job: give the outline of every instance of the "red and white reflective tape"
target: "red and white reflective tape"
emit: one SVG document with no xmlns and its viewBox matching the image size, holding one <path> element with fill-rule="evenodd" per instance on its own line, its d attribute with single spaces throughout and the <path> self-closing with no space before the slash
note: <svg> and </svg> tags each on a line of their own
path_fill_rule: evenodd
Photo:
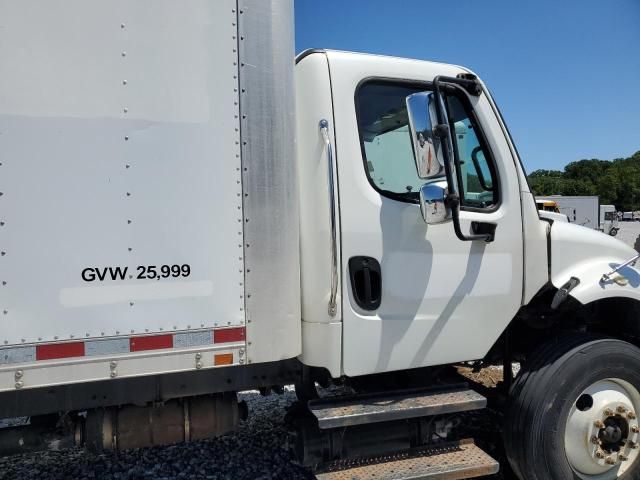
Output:
<svg viewBox="0 0 640 480">
<path fill-rule="evenodd" d="M 232 327 L 233 328 L 162 334 L 113 338 L 107 339 L 89 339 L 81 341 L 62 342 L 23 346 L 13 346 L 0 348 L 0 365 L 6 364 L 21 363 L 68 358 L 89 357 L 155 350 L 185 348 L 201 346 L 218 345 L 245 342 L 245 327 Z"/>
</svg>

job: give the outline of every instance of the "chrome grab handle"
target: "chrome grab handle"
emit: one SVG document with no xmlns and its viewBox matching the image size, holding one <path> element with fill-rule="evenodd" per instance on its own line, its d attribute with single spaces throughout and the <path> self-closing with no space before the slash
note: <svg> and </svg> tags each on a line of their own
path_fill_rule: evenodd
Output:
<svg viewBox="0 0 640 480">
<path fill-rule="evenodd" d="M 338 284 L 337 247 L 337 238 L 335 196 L 334 169 L 334 156 L 329 131 L 329 123 L 326 119 L 322 119 L 319 124 L 320 130 L 324 140 L 327 153 L 327 168 L 328 190 L 330 230 L 331 236 L 330 240 L 331 254 L 331 287 L 328 308 L 328 313 L 330 317 L 335 317 L 337 310 L 337 288 Z"/>
</svg>

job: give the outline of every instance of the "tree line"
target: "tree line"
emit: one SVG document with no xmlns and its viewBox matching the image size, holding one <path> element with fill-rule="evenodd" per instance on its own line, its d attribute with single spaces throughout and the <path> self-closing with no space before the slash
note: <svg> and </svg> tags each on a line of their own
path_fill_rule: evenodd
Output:
<svg viewBox="0 0 640 480">
<path fill-rule="evenodd" d="M 614 204 L 618 211 L 640 210 L 640 151 L 627 158 L 621 158 L 611 161 L 595 159 L 588 159 L 572 162 L 565 166 L 563 171 L 555 170 L 535 170 L 528 176 L 530 185 L 535 195 L 543 196 L 552 195 L 598 195 L 602 204 Z"/>
</svg>

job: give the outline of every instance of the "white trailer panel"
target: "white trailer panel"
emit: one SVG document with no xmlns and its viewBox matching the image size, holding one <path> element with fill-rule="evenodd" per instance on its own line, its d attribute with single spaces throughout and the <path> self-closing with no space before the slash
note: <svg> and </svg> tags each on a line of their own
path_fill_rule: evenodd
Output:
<svg viewBox="0 0 640 480">
<path fill-rule="evenodd" d="M 192 0 L 186 9 L 171 1 L 48 2 L 43 0 L 26 5 L 11 1 L 0 2 L 0 56 L 4 68 L 0 81 L 0 155 L 2 163 L 0 208 L 3 286 L 0 295 L 2 314 L 1 340 L 6 344 L 244 324 L 242 222 L 238 119 L 235 1 Z"/>
<path fill-rule="evenodd" d="M 599 196 L 559 196 L 536 197 L 536 200 L 547 200 L 556 202 L 561 213 L 567 215 L 569 222 L 584 226 L 588 228 L 599 229 Z"/>
</svg>

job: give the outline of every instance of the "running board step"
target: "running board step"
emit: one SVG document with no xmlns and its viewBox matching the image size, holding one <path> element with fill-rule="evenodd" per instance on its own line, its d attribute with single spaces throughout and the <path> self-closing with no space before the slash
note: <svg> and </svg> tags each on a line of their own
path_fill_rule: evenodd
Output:
<svg viewBox="0 0 640 480">
<path fill-rule="evenodd" d="M 319 429 L 326 429 L 412 418 L 454 413 L 485 408 L 487 402 L 485 397 L 463 385 L 457 387 L 437 390 L 432 389 L 406 390 L 390 393 L 344 396 L 314 400 L 308 403 L 309 409 L 318 420 Z"/>
<path fill-rule="evenodd" d="M 498 462 L 479 448 L 471 441 L 463 441 L 459 443 L 429 448 L 419 448 L 394 454 L 337 462 L 326 468 L 324 472 L 316 475 L 317 480 L 366 480 L 370 479 L 381 480 L 454 480 L 467 479 L 496 474 L 500 468 Z"/>
</svg>

